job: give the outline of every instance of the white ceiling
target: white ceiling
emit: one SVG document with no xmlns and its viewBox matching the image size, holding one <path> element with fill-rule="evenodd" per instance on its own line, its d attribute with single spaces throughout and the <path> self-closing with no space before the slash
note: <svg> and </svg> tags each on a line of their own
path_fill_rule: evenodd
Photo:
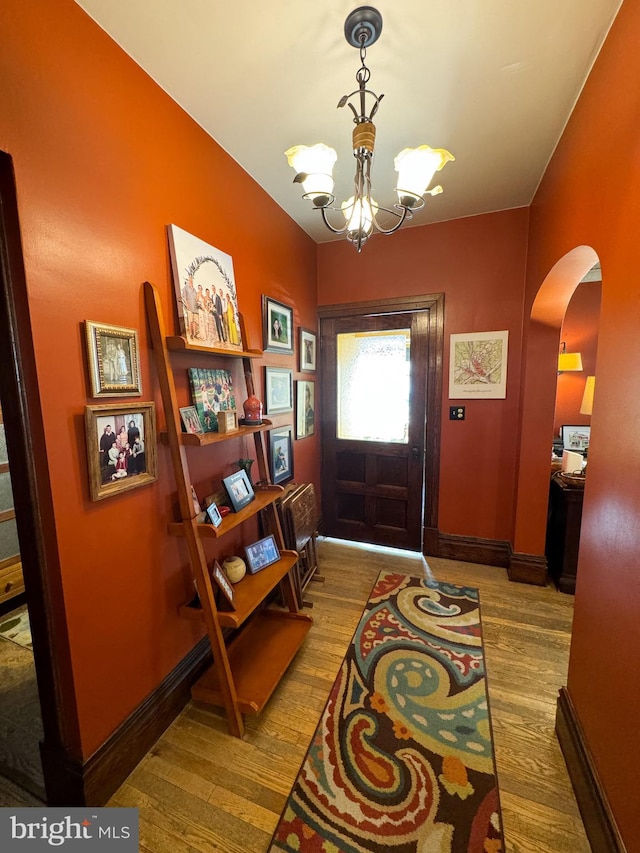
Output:
<svg viewBox="0 0 640 853">
<path fill-rule="evenodd" d="M 435 176 L 445 193 L 427 200 L 425 209 L 412 220 L 417 225 L 521 206 L 529 204 L 609 28 L 621 4 L 619 0 L 377 0 L 384 21 L 381 39 L 366 52 L 373 91 L 386 95 L 376 116 L 377 142 L 372 174 L 373 194 L 381 205 L 394 204 L 394 157 L 403 147 L 424 144 L 449 149 L 457 159 Z M 337 150 L 336 193 L 339 202 L 352 194 L 351 112 L 335 108 L 341 96 L 357 88 L 358 51 L 345 42 L 344 19 L 359 3 L 342 0 L 179 0 L 75 0 L 89 15 L 264 188 L 269 195 L 319 243 L 332 238 L 309 203 L 305 201 L 282 152 L 292 145 L 323 141 Z"/>
</svg>

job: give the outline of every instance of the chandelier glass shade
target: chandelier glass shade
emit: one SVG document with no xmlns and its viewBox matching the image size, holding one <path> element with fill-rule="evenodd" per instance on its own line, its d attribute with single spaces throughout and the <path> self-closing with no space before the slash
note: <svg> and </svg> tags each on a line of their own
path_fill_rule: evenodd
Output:
<svg viewBox="0 0 640 853">
<path fill-rule="evenodd" d="M 359 250 L 375 231 L 389 235 L 399 229 L 403 223 L 424 206 L 425 194 L 434 195 L 442 192 L 441 185 L 428 189 L 435 174 L 455 157 L 446 149 L 433 149 L 426 145 L 402 150 L 395 158 L 394 165 L 398 175 L 396 186 L 397 201 L 392 208 L 379 207 L 371 196 L 371 166 L 374 154 L 376 129 L 372 121 L 384 96 L 376 94 L 367 87 L 371 73 L 365 63 L 366 48 L 376 41 L 382 29 L 382 18 L 379 12 L 371 7 L 365 6 L 354 10 L 345 21 L 345 36 L 350 44 L 359 49 L 361 65 L 356 74 L 358 88 L 339 100 L 338 109 L 347 106 L 351 109 L 355 126 L 353 130 L 353 154 L 356 161 L 353 196 L 336 208 L 332 206 L 335 201 L 333 171 L 337 158 L 335 150 L 322 143 L 309 146 L 295 145 L 284 153 L 296 174 L 293 182 L 302 184 L 304 198 L 309 199 L 321 213 L 325 226 L 334 233 L 343 235 Z M 329 221 L 328 211 L 342 210 L 345 220 L 344 227 L 336 226 Z M 388 225 L 382 225 L 377 216 L 381 211 L 387 214 Z"/>
</svg>

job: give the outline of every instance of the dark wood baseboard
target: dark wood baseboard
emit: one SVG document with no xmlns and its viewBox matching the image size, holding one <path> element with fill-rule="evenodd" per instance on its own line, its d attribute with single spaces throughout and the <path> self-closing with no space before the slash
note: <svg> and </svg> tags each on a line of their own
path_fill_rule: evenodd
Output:
<svg viewBox="0 0 640 853">
<path fill-rule="evenodd" d="M 563 687 L 558 694 L 555 730 L 562 751 L 591 848 L 598 853 L 626 853 L 625 845 L 620 835 L 601 783 L 590 751 L 567 689 Z"/>
<path fill-rule="evenodd" d="M 103 805 L 120 785 L 190 700 L 190 686 L 211 663 L 211 650 L 208 637 L 204 637 L 192 650 L 165 678 L 151 694 L 142 702 L 89 759 L 81 763 L 47 748 L 46 744 L 40 745 L 44 774 L 47 781 L 47 798 L 49 806 Z"/>
<path fill-rule="evenodd" d="M 501 567 L 506 568 L 509 564 L 510 542 L 450 534 L 438 533 L 437 554 L 431 553 L 430 556 L 438 556 L 442 558 Z"/>
<path fill-rule="evenodd" d="M 508 565 L 508 576 L 511 581 L 543 586 L 547 586 L 547 558 L 543 556 L 512 552 Z"/>
</svg>

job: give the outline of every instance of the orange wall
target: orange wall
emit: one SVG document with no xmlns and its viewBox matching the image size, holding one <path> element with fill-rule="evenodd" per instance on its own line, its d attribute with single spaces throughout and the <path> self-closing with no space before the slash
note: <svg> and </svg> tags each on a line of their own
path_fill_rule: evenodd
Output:
<svg viewBox="0 0 640 853">
<path fill-rule="evenodd" d="M 640 38 L 640 4 L 625 0 L 532 204 L 527 289 L 528 306 L 551 267 L 574 247 L 592 246 L 601 261 L 603 278 L 597 361 L 597 379 L 583 515 L 568 689 L 627 849 L 640 851 L 640 822 L 638 818 L 637 769 L 640 764 L 640 740 L 636 734 L 640 703 L 640 680 L 637 673 L 640 628 L 640 455 L 638 440 L 640 401 L 634 382 L 640 371 L 640 292 L 636 272 L 638 265 L 638 201 L 640 193 L 640 65 L 633 61 Z M 544 453 L 544 448 L 531 447 L 532 459 Z"/>
<path fill-rule="evenodd" d="M 558 436 L 562 424 L 587 425 L 591 423 L 591 416 L 579 413 L 587 377 L 596 373 L 596 364 L 601 293 L 601 282 L 584 282 L 579 285 L 571 299 L 563 321 L 561 338 L 567 345 L 566 352 L 580 352 L 582 359 L 583 371 L 568 371 L 558 376 L 557 383 L 554 423 L 554 435 Z"/>
<path fill-rule="evenodd" d="M 509 541 L 512 528 L 517 445 L 522 307 L 526 256 L 528 212 L 525 208 L 401 230 L 391 237 L 375 235 L 359 255 L 346 241 L 322 244 L 318 249 L 319 305 L 441 292 L 445 293 L 445 322 L 439 511 L 440 532 Z M 448 421 L 449 334 L 454 333 L 509 330 L 507 394 L 506 400 L 464 400 L 466 420 L 456 422 Z M 437 198 L 426 203 L 438 205 Z"/>
<path fill-rule="evenodd" d="M 159 448 L 159 482 L 95 504 L 89 500 L 83 412 L 90 400 L 82 323 L 86 319 L 137 328 L 141 335 L 143 400 L 157 400 L 159 427 L 164 423 L 144 316 L 141 283 L 148 278 L 160 289 L 166 317 L 173 323 L 174 300 L 165 227 L 173 222 L 233 256 L 240 310 L 245 314 L 251 345 L 261 346 L 261 293 L 295 306 L 295 324 L 316 327 L 316 246 L 244 172 L 70 0 L 34 4 L 7 0 L 0 7 L 3 46 L 0 57 L 0 148 L 10 153 L 14 160 L 34 342 L 46 434 L 83 755 L 87 758 L 188 652 L 201 634 L 176 614 L 177 606 L 193 593 L 184 545 L 165 534 L 174 510 L 174 482 L 166 447 Z M 232 461 L 246 454 L 240 441 L 226 444 L 224 454 L 208 450 L 189 459 L 197 467 L 196 486 L 201 495 L 219 488 L 221 478 L 236 469 Z M 319 482 L 317 437 L 295 443 L 295 473 L 298 480 Z M 224 539 L 220 556 L 239 551 L 242 542 Z M 294 367 L 294 358 L 278 356 L 268 361 Z M 182 356 L 176 361 L 180 371 L 198 363 Z M 183 404 L 188 404 L 186 384 L 181 380 Z M 292 422 L 292 416 L 279 416 L 277 424 Z"/>
</svg>

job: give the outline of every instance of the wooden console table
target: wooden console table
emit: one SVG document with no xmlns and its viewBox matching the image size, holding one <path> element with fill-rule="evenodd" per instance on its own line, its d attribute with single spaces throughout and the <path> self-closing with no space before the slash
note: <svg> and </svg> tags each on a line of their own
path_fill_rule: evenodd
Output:
<svg viewBox="0 0 640 853">
<path fill-rule="evenodd" d="M 558 474 L 551 477 L 545 551 L 550 573 L 560 591 L 571 594 L 575 592 L 584 488 L 572 486 L 563 481 Z"/>
</svg>

